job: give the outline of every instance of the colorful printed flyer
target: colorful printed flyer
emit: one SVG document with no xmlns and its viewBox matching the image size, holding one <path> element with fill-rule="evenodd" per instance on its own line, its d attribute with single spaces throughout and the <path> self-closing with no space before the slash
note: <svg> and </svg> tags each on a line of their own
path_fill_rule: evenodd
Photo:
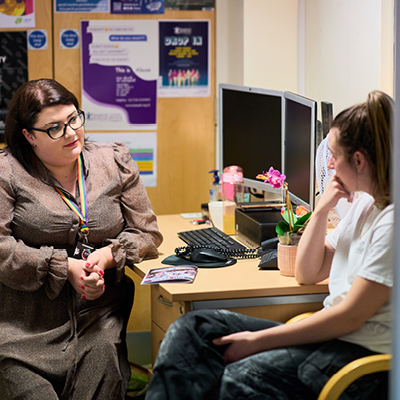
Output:
<svg viewBox="0 0 400 400">
<path fill-rule="evenodd" d="M 210 97 L 210 85 L 211 81 L 210 68 L 210 21 L 193 21 L 177 20 L 175 21 L 159 21 L 159 31 L 160 53 L 159 60 L 160 66 L 159 86 L 158 97 Z"/>
<path fill-rule="evenodd" d="M 131 156 L 137 163 L 139 168 L 141 179 L 146 187 L 155 187 L 157 183 L 157 135 L 155 132 L 135 133 L 94 133 L 88 132 L 86 135 L 88 140 L 101 143 L 118 142 L 125 144 L 130 150 Z"/>
<path fill-rule="evenodd" d="M 158 20 L 92 20 L 90 21 L 81 21 L 81 51 L 82 73 L 82 106 L 87 114 L 87 121 L 86 125 L 88 130 L 110 130 L 119 131 L 133 129 L 156 129 L 156 119 L 158 62 Z"/>
<path fill-rule="evenodd" d="M 111 0 L 111 13 L 118 14 L 164 14 L 164 0 Z"/>
<path fill-rule="evenodd" d="M 95 13 L 99 12 L 104 13 L 109 13 L 109 0 L 55 0 L 54 5 L 55 12 L 91 12 Z"/>
<path fill-rule="evenodd" d="M 25 0 L 15 1 L 4 0 L 0 2 L 0 28 L 28 28 L 35 27 L 35 19 L 34 4 L 34 0 Z"/>
<path fill-rule="evenodd" d="M 186 265 L 180 266 L 175 266 L 159 268 L 154 268 L 149 270 L 146 274 L 141 283 L 142 285 L 149 284 L 174 283 L 192 283 L 196 277 L 198 269 L 196 266 Z"/>
</svg>

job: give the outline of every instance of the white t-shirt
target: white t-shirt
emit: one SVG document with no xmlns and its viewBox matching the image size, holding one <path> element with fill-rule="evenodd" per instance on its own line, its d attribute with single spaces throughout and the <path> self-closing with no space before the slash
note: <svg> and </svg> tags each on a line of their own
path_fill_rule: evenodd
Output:
<svg viewBox="0 0 400 400">
<path fill-rule="evenodd" d="M 369 194 L 364 194 L 356 200 L 346 216 L 337 226 L 335 230 L 327 236 L 327 240 L 335 250 L 330 273 L 329 284 L 330 295 L 324 300 L 324 307 L 328 308 L 338 304 L 343 300 L 357 276 L 391 287 L 393 286 L 392 239 L 393 239 L 394 209 L 392 204 L 382 210 L 375 207 L 373 198 Z M 391 305 L 389 301 L 358 330 L 342 337 L 340 339 L 361 345 L 373 351 L 384 353 L 390 352 L 391 330 Z"/>
</svg>

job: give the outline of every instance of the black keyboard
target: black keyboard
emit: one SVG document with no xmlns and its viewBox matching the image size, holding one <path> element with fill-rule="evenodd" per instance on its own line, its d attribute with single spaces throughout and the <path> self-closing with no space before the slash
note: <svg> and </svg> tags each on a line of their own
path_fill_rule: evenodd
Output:
<svg viewBox="0 0 400 400">
<path fill-rule="evenodd" d="M 178 236 L 188 244 L 191 245 L 205 245 L 212 246 L 223 249 L 246 249 L 246 247 L 215 227 L 201 229 L 181 232 L 178 233 Z"/>
</svg>

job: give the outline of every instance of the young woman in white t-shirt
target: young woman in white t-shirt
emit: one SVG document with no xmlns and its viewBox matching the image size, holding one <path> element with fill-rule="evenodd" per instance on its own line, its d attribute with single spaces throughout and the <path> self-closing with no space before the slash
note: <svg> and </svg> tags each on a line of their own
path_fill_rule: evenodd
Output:
<svg viewBox="0 0 400 400">
<path fill-rule="evenodd" d="M 154 377 L 147 393 L 146 400 L 177 399 L 303 399 L 314 400 L 330 376 L 347 363 L 357 358 L 390 350 L 390 292 L 393 282 L 391 241 L 393 230 L 394 211 L 390 201 L 390 186 L 392 99 L 382 92 L 376 91 L 369 94 L 366 102 L 344 110 L 333 121 L 329 135 L 329 148 L 332 154 L 329 165 L 335 172 L 317 206 L 299 244 L 296 263 L 296 280 L 302 284 L 314 284 L 329 277 L 330 293 L 324 303 L 324 308 L 307 318 L 292 324 L 283 324 L 245 316 L 223 310 L 194 311 L 184 315 L 171 325 L 162 343 L 154 369 Z M 356 399 L 385 398 L 382 390 L 388 378 L 384 373 L 359 380 L 349 388 L 341 398 Z M 363 192 L 331 235 L 326 236 L 328 213 L 342 197 L 352 202 L 355 191 Z"/>
</svg>

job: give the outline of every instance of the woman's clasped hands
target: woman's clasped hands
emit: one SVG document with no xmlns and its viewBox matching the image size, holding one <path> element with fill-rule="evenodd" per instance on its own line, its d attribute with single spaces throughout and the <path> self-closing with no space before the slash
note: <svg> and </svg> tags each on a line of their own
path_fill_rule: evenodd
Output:
<svg viewBox="0 0 400 400">
<path fill-rule="evenodd" d="M 94 300 L 100 297 L 105 292 L 104 270 L 115 267 L 115 262 L 112 255 L 111 245 L 97 250 L 90 254 L 87 260 L 80 260 L 73 258 L 68 258 L 68 279 L 74 288 L 82 297 L 82 299 L 90 300 Z"/>
<path fill-rule="evenodd" d="M 83 291 L 82 295 L 82 299 L 93 300 L 97 299 L 99 297 L 104 293 L 105 289 L 104 272 L 97 264 L 92 264 L 89 262 L 87 260 L 83 267 L 84 273 L 80 278 L 82 282 L 81 288 Z"/>
<path fill-rule="evenodd" d="M 104 271 L 97 265 L 92 263 L 87 260 L 80 260 L 73 258 L 68 258 L 68 280 L 74 288 L 81 296 L 82 299 L 93 300 L 97 299 L 103 294 L 105 289 L 104 280 Z"/>
</svg>

